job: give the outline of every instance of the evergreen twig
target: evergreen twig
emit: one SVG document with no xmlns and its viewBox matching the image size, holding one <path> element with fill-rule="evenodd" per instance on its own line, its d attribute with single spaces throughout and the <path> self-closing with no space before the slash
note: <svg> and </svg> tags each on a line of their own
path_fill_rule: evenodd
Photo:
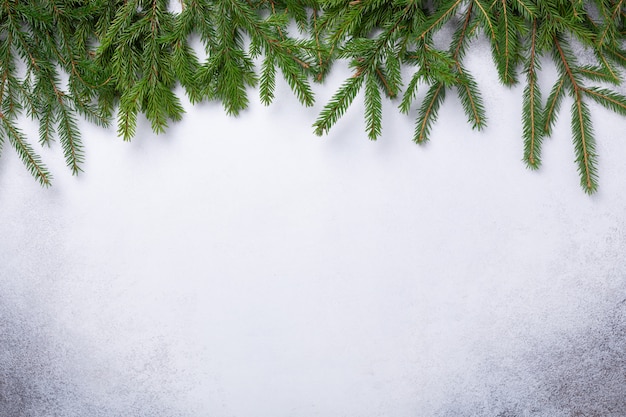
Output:
<svg viewBox="0 0 626 417">
<path fill-rule="evenodd" d="M 523 162 L 531 169 L 540 168 L 542 139 L 552 134 L 565 95 L 572 96 L 571 120 L 572 136 L 582 188 L 590 194 L 597 190 L 598 160 L 588 100 L 626 117 L 626 97 L 615 89 L 621 86 L 626 65 L 626 0 L 579 1 L 539 0 L 352 0 L 180 0 L 181 12 L 171 12 L 169 0 L 66 0 L 32 1 L 3 0 L 0 4 L 0 151 L 6 142 L 14 148 L 31 174 L 43 185 L 50 185 L 51 175 L 18 125 L 23 114 L 39 122 L 39 146 L 49 146 L 58 139 L 72 173 L 80 173 L 84 155 L 78 120 L 80 116 L 100 126 L 107 126 L 116 112 L 118 133 L 126 141 L 135 135 L 139 113 L 145 115 L 156 133 L 164 132 L 170 122 L 182 119 L 184 109 L 174 90 L 179 83 L 192 103 L 208 100 L 220 100 L 227 113 L 236 115 L 248 106 L 248 89 L 258 85 L 261 102 L 268 105 L 275 99 L 276 77 L 281 74 L 299 101 L 307 107 L 315 103 L 310 81 L 323 82 L 335 62 L 347 62 L 353 71 L 322 110 L 314 124 L 315 134 L 325 134 L 347 112 L 359 92 L 364 94 L 366 135 L 373 140 L 382 135 L 382 99 L 399 100 L 398 110 L 406 114 L 416 113 L 414 142 L 426 143 L 448 90 L 455 89 L 471 127 L 482 130 L 487 119 L 478 84 L 463 62 L 478 37 L 489 44 L 500 82 L 506 86 L 523 82 L 521 138 L 524 144 Z M 539 85 L 541 64 L 551 59 L 559 73 L 544 103 Z M 190 42 L 198 36 L 207 58 L 202 62 Z M 443 29 L 452 31 L 448 44 L 441 46 L 436 40 Z M 579 63 L 578 54 L 594 57 L 595 62 Z"/>
</svg>

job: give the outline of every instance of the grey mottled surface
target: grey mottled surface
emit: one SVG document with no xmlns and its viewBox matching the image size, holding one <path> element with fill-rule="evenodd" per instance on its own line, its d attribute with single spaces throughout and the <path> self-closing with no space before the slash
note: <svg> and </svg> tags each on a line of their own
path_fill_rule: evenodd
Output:
<svg viewBox="0 0 626 417">
<path fill-rule="evenodd" d="M 579 189 L 566 112 L 560 117 L 554 137 L 544 143 L 543 170 L 531 173 L 523 168 L 520 117 L 521 90 L 495 88 L 495 75 L 488 70 L 475 73 L 483 87 L 491 124 L 483 134 L 465 127 L 459 103 L 451 94 L 427 147 L 416 147 L 410 140 L 413 121 L 397 114 L 388 102 L 383 137 L 374 144 L 361 136 L 361 99 L 325 140 L 312 137 L 310 126 L 320 106 L 305 112 L 279 84 L 280 101 L 266 109 L 254 100 L 251 111 L 236 119 L 227 119 L 216 105 L 199 105 L 166 135 L 155 138 L 141 122 L 138 137 L 130 144 L 116 140 L 113 133 L 86 126 L 86 172 L 76 179 L 67 175 L 58 147 L 43 151 L 57 178 L 54 188 L 43 191 L 30 179 L 15 155 L 5 148 L 0 164 L 0 417 L 283 417 L 374 416 L 626 417 L 626 182 L 624 121 L 592 106 L 600 158 L 601 191 L 589 198 Z M 337 74 L 318 95 L 321 104 L 346 74 Z M 469 57 L 470 68 L 490 59 L 487 52 Z"/>
</svg>

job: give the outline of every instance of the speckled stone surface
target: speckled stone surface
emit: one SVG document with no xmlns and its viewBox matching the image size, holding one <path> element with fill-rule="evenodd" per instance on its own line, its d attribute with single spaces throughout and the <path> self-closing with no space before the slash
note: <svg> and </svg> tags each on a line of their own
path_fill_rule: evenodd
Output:
<svg viewBox="0 0 626 417">
<path fill-rule="evenodd" d="M 132 143 L 122 143 L 112 132 L 85 125 L 85 172 L 76 178 L 67 174 L 58 144 L 42 152 L 57 178 L 52 189 L 40 189 L 6 145 L 0 162 L 0 417 L 327 417 L 331 416 L 456 417 L 626 417 L 626 142 L 623 137 L 625 121 L 592 105 L 600 159 L 600 191 L 590 198 L 579 189 L 566 110 L 561 115 L 552 138 L 544 141 L 543 168 L 536 173 L 523 169 L 520 114 L 521 90 L 500 88 L 491 69 L 478 70 L 490 55 L 479 51 L 467 59 L 482 87 L 490 121 L 485 133 L 471 132 L 454 95 L 449 96 L 427 147 L 411 143 L 412 119 L 397 114 L 396 103 L 385 103 L 384 133 L 378 142 L 369 142 L 362 132 L 361 98 L 325 139 L 312 136 L 310 127 L 319 109 L 345 75 L 339 67 L 325 88 L 318 88 L 318 106 L 302 110 L 283 83 L 278 85 L 278 102 L 266 109 L 256 100 L 239 119 L 227 118 L 217 104 L 200 104 L 165 135 L 153 136 L 143 120 Z M 555 71 L 545 65 L 542 81 L 548 89 Z M 36 138 L 36 126 L 23 125 Z"/>
</svg>

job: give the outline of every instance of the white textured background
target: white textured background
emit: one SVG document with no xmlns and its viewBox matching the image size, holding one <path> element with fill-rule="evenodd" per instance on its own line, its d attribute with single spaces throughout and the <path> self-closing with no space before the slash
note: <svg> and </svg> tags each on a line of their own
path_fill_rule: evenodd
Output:
<svg viewBox="0 0 626 417">
<path fill-rule="evenodd" d="M 538 172 L 527 171 L 521 161 L 521 90 L 500 87 L 490 65 L 479 69 L 490 57 L 478 48 L 467 61 L 483 90 L 490 123 L 484 133 L 471 132 L 454 92 L 449 94 L 428 146 L 412 144 L 413 121 L 394 110 L 397 103 L 385 103 L 384 135 L 376 142 L 367 141 L 363 130 L 361 97 L 326 138 L 315 138 L 310 127 L 325 102 L 348 73 L 338 68 L 326 86 L 317 88 L 318 103 L 314 109 L 302 109 L 282 82 L 274 105 L 262 108 L 252 90 L 252 107 L 238 118 L 227 118 L 218 104 L 198 105 L 164 135 L 154 136 L 143 120 L 132 143 L 123 143 L 113 132 L 82 124 L 86 153 L 85 173 L 73 178 L 64 167 L 60 145 L 41 152 L 56 176 L 53 188 L 40 189 L 6 144 L 0 164 L 0 417 L 262 417 L 581 416 L 626 416 L 626 161 L 625 121 L 592 105 L 600 159 L 600 191 L 590 198 L 580 190 L 569 126 L 569 100 L 565 101 L 554 136 L 544 142 L 544 167 Z M 544 92 L 553 80 L 554 72 L 546 65 Z"/>
</svg>

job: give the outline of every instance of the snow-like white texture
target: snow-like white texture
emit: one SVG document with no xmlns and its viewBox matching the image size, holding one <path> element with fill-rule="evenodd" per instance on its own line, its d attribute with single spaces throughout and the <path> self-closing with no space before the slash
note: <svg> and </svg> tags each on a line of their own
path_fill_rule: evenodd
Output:
<svg viewBox="0 0 626 417">
<path fill-rule="evenodd" d="M 570 135 L 567 100 L 553 137 L 545 141 L 542 170 L 531 173 L 521 163 L 521 90 L 500 88 L 486 53 L 479 50 L 467 59 L 484 94 L 490 124 L 484 132 L 473 132 L 466 123 L 458 99 L 450 93 L 428 145 L 420 147 L 410 142 L 414 121 L 398 114 L 393 103 L 386 103 L 383 137 L 370 143 L 362 132 L 362 101 L 358 101 L 326 138 L 313 137 L 311 123 L 345 73 L 338 69 L 327 85 L 318 89 L 318 105 L 304 110 L 280 83 L 277 102 L 266 109 L 253 97 L 251 108 L 238 118 L 228 118 L 216 103 L 191 107 L 184 121 L 157 137 L 143 121 L 133 142 L 124 144 L 114 133 L 83 124 L 86 153 L 85 172 L 76 179 L 64 169 L 59 146 L 43 152 L 56 177 L 54 188 L 41 190 L 7 147 L 0 161 L 0 405 L 2 417 L 158 417 L 501 416 L 626 416 L 626 179 L 624 121 L 592 105 L 600 159 L 600 192 L 589 198 L 579 187 Z"/>
</svg>

